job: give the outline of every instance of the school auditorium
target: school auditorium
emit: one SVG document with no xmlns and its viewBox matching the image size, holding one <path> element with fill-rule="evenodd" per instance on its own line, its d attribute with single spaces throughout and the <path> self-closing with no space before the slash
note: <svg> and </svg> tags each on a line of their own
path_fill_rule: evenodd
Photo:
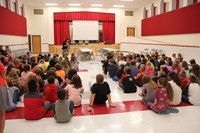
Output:
<svg viewBox="0 0 200 133">
<path fill-rule="evenodd" d="M 200 21 L 200 0 L 0 0 L 0 133 L 63 133 L 67 132 L 72 133 L 134 133 L 200 133 Z"/>
</svg>

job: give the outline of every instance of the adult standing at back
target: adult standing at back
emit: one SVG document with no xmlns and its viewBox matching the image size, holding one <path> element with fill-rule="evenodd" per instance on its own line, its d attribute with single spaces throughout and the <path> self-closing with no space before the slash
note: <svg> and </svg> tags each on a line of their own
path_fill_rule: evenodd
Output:
<svg viewBox="0 0 200 133">
<path fill-rule="evenodd" d="M 70 45 L 70 39 L 69 38 L 65 38 L 67 39 L 63 42 L 62 46 L 63 45 L 62 49 L 62 53 L 63 57 L 64 55 L 68 55 L 69 53 L 68 54 Z"/>
<path fill-rule="evenodd" d="M 7 83 L 5 79 L 6 73 L 5 69 L 2 63 L 0 61 L 0 133 L 4 133 L 3 132 L 5 125 L 5 109 L 10 106 L 10 104 L 8 96 L 8 91 L 6 85 L 7 87 Z"/>
</svg>

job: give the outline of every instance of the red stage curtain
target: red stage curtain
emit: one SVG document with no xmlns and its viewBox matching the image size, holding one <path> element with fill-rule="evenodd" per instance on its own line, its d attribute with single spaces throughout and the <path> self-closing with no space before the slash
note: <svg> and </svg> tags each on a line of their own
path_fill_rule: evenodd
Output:
<svg viewBox="0 0 200 133">
<path fill-rule="evenodd" d="M 54 21 L 57 20 L 65 20 L 69 21 L 76 20 L 91 20 L 106 21 L 115 21 L 115 14 L 111 13 L 105 13 L 89 12 L 64 12 L 60 13 L 54 13 Z"/>
<path fill-rule="evenodd" d="M 70 38 L 70 37 L 69 22 L 67 21 L 54 21 L 54 43 L 57 45 L 62 44 L 62 43 L 66 38 Z"/>
<path fill-rule="evenodd" d="M 102 22 L 103 30 L 103 39 L 104 43 L 106 41 L 112 41 L 112 43 L 115 43 L 115 22 Z"/>
</svg>

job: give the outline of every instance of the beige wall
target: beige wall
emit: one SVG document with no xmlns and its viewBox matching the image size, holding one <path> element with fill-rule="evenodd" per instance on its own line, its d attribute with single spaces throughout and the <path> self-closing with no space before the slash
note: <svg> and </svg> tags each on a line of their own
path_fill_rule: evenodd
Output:
<svg viewBox="0 0 200 133">
<path fill-rule="evenodd" d="M 50 44 L 54 44 L 54 32 L 53 13 L 56 12 L 64 12 L 83 11 L 89 11 L 100 12 L 115 13 L 116 17 L 115 38 L 116 43 L 120 43 L 123 38 L 126 37 L 127 27 L 135 27 L 136 23 L 135 22 L 136 19 L 135 16 L 131 16 L 131 17 L 124 16 L 124 9 L 111 9 L 101 8 L 103 9 L 97 8 L 69 8 L 51 7 L 29 7 L 29 9 L 28 9 L 30 13 L 29 15 L 31 19 L 29 23 L 30 23 L 30 27 L 29 28 L 28 33 L 33 34 L 40 34 L 42 38 L 42 42 L 47 42 Z M 44 9 L 44 15 L 33 15 L 33 9 Z"/>
</svg>

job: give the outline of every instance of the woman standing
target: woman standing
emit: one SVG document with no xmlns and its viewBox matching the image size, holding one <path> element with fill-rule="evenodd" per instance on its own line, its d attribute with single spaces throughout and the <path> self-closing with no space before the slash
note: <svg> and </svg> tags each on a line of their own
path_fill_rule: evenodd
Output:
<svg viewBox="0 0 200 133">
<path fill-rule="evenodd" d="M 63 57 L 65 55 L 68 55 L 70 43 L 70 39 L 69 38 L 65 38 L 67 39 L 63 42 L 62 53 Z"/>
<path fill-rule="evenodd" d="M 0 133 L 4 133 L 3 132 L 5 125 L 5 109 L 10 106 L 10 102 L 8 96 L 8 91 L 6 85 L 7 87 L 7 83 L 5 79 L 6 73 L 5 69 L 2 63 L 0 61 Z"/>
</svg>

